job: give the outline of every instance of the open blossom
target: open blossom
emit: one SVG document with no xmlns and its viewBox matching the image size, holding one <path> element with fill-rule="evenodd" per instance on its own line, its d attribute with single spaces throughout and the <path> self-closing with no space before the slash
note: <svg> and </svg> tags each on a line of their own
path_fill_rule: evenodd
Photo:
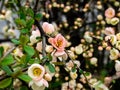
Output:
<svg viewBox="0 0 120 90">
<path fill-rule="evenodd" d="M 42 26 L 43 29 L 45 33 L 50 34 L 52 34 L 55 30 L 54 31 L 54 26 L 53 25 L 46 22 L 44 22 Z"/>
<path fill-rule="evenodd" d="M 105 12 L 105 16 L 108 18 L 113 18 L 115 15 L 115 10 L 114 9 L 110 7 L 111 8 L 108 8 Z"/>
<path fill-rule="evenodd" d="M 114 49 L 110 50 L 110 58 L 111 60 L 115 60 L 118 59 L 119 55 L 119 51 L 117 49 L 113 48 Z"/>
<path fill-rule="evenodd" d="M 32 79 L 32 81 L 30 83 L 31 87 L 33 84 L 36 84 L 36 86 L 41 87 L 41 86 L 45 86 L 48 87 L 48 83 L 43 77 L 45 73 L 45 68 L 42 66 L 38 64 L 32 64 L 28 69 L 28 74 Z"/>
<path fill-rule="evenodd" d="M 64 54 L 65 53 L 64 48 L 66 47 L 67 43 L 67 42 L 64 37 L 60 34 L 59 34 L 54 38 L 49 38 L 48 40 L 50 44 L 52 44 L 53 47 L 56 48 L 57 52 L 56 50 L 55 55 L 58 55 L 56 56 L 60 55 L 60 56 Z"/>
<path fill-rule="evenodd" d="M 114 35 L 115 33 L 114 29 L 112 27 L 109 27 L 105 28 L 105 34 L 108 35 Z"/>
</svg>

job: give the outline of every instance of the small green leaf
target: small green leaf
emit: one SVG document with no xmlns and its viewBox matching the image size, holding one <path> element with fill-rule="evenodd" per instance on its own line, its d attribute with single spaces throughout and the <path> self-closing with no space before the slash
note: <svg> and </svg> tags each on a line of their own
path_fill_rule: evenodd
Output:
<svg viewBox="0 0 120 90">
<path fill-rule="evenodd" d="M 3 55 L 4 49 L 3 47 L 0 47 L 0 57 L 4 56 Z"/>
<path fill-rule="evenodd" d="M 27 23 L 27 27 L 30 29 L 34 23 L 34 19 L 30 18 L 32 19 L 30 19 L 26 21 Z"/>
<path fill-rule="evenodd" d="M 4 65 L 9 65 L 13 63 L 14 61 L 14 59 L 12 55 L 10 54 L 4 58 L 1 63 L 4 67 Z"/>
<path fill-rule="evenodd" d="M 29 30 L 27 29 L 23 29 L 21 30 L 20 30 L 22 34 L 25 34 L 29 32 Z"/>
<path fill-rule="evenodd" d="M 82 75 L 83 71 L 81 68 L 79 71 Z"/>
<path fill-rule="evenodd" d="M 42 18 L 42 14 L 40 13 L 39 13 L 35 15 L 35 19 L 38 20 L 40 20 Z"/>
<path fill-rule="evenodd" d="M 7 75 L 11 75 L 13 73 L 11 69 L 7 66 L 3 66 L 1 67 L 3 71 L 4 70 L 7 74 Z"/>
<path fill-rule="evenodd" d="M 90 72 L 85 72 L 85 76 L 89 76 L 90 74 Z"/>
<path fill-rule="evenodd" d="M 32 17 L 34 17 L 34 13 L 32 9 L 31 8 L 27 8 L 26 13 L 28 15 Z"/>
<path fill-rule="evenodd" d="M 25 74 L 22 74 L 18 76 L 18 78 L 28 83 L 32 80 L 29 76 Z"/>
<path fill-rule="evenodd" d="M 20 44 L 20 41 L 15 39 L 10 40 L 15 44 L 18 45 Z"/>
<path fill-rule="evenodd" d="M 50 63 L 46 63 L 46 64 L 48 67 L 51 73 L 54 73 L 55 71 L 55 70 L 54 66 Z"/>
<path fill-rule="evenodd" d="M 22 45 L 26 45 L 29 40 L 29 37 L 26 35 L 21 35 L 20 38 L 20 42 Z"/>
<path fill-rule="evenodd" d="M 31 47 L 27 45 L 25 45 L 24 48 L 24 50 L 28 55 L 33 56 L 35 53 L 34 49 Z"/>
<path fill-rule="evenodd" d="M 10 77 L 11 78 L 7 78 L 1 81 L 0 82 L 0 88 L 3 89 L 4 89 L 9 86 L 12 82 L 12 78 Z"/>
<path fill-rule="evenodd" d="M 48 56 L 49 61 L 52 61 L 52 57 L 50 53 L 46 56 Z"/>
<path fill-rule="evenodd" d="M 26 21 L 23 19 L 17 18 L 15 21 L 15 22 L 17 25 L 24 26 L 25 28 L 26 24 Z"/>
</svg>

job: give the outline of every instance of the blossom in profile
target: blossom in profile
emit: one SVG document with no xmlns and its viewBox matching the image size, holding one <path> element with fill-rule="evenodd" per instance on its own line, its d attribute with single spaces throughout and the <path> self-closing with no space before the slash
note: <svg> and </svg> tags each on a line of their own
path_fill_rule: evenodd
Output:
<svg viewBox="0 0 120 90">
<path fill-rule="evenodd" d="M 28 74 L 32 79 L 32 80 L 29 85 L 31 86 L 35 84 L 38 88 L 39 87 L 43 86 L 48 87 L 48 82 L 43 78 L 45 74 L 45 68 L 42 66 L 38 64 L 32 64 L 28 69 Z"/>
<path fill-rule="evenodd" d="M 52 34 L 55 30 L 54 31 L 54 26 L 53 25 L 48 23 L 49 22 L 44 22 L 42 26 L 43 29 L 46 34 Z"/>
<path fill-rule="evenodd" d="M 38 42 L 37 37 L 40 37 L 40 33 L 38 29 L 33 31 L 32 30 L 32 35 L 30 37 L 30 42 L 32 45 Z"/>
<path fill-rule="evenodd" d="M 56 49 L 55 55 L 60 56 L 64 54 L 66 52 L 64 50 L 67 44 L 67 42 L 65 38 L 60 34 L 59 34 L 54 38 L 49 38 L 48 40 L 51 45 Z"/>
<path fill-rule="evenodd" d="M 113 18 L 115 15 L 115 10 L 114 9 L 110 7 L 111 8 L 108 8 L 105 12 L 106 19 L 107 18 Z"/>
<path fill-rule="evenodd" d="M 111 27 L 106 27 L 105 30 L 105 35 L 114 35 L 115 33 L 114 29 Z"/>
<path fill-rule="evenodd" d="M 116 72 L 120 72 L 120 61 L 118 60 L 116 60 L 115 63 L 115 68 Z"/>
</svg>

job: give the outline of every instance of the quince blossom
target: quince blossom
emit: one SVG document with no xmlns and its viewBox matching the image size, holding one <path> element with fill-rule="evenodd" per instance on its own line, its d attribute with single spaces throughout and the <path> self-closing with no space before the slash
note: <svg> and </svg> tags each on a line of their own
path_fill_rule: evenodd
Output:
<svg viewBox="0 0 120 90">
<path fill-rule="evenodd" d="M 54 38 L 49 38 L 48 40 L 50 44 L 52 44 L 53 47 L 56 48 L 57 51 L 55 53 L 56 56 L 60 56 L 64 54 L 65 53 L 64 48 L 66 47 L 67 43 L 67 42 L 64 37 L 60 34 L 59 34 Z"/>
<path fill-rule="evenodd" d="M 38 87 L 39 87 L 43 86 L 48 87 L 48 82 L 43 78 L 45 74 L 45 68 L 42 66 L 38 64 L 32 64 L 28 69 L 28 74 L 32 79 L 31 83 L 30 81 L 30 86 L 34 85 L 34 84 Z"/>
<path fill-rule="evenodd" d="M 107 18 L 113 18 L 115 15 L 115 10 L 114 9 L 110 7 L 111 8 L 108 8 L 105 12 L 106 19 Z"/>
</svg>

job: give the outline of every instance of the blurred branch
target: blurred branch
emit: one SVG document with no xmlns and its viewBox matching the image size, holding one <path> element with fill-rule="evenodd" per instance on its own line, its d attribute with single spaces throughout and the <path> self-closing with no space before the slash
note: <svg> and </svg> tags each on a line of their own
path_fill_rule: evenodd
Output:
<svg viewBox="0 0 120 90">
<path fill-rule="evenodd" d="M 5 0 L 2 0 L 1 3 L 0 12 L 0 14 L 4 5 Z"/>
</svg>

